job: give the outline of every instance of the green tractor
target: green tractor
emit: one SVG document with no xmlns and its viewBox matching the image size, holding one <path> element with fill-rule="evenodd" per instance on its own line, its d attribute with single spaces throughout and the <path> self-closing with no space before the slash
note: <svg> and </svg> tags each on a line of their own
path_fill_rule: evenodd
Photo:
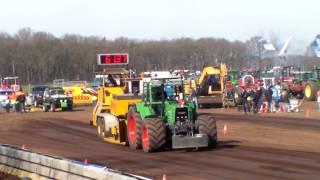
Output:
<svg viewBox="0 0 320 180">
<path fill-rule="evenodd" d="M 232 70 L 228 71 L 227 79 L 230 81 L 231 81 L 233 87 L 236 87 L 238 85 L 238 81 L 241 77 L 241 74 L 239 70 Z"/>
<path fill-rule="evenodd" d="M 317 96 L 317 91 L 319 90 L 320 84 L 320 65 L 318 65 L 312 72 L 312 77 L 308 79 L 307 83 L 305 84 L 304 91 L 304 95 L 306 100 L 311 101 L 315 100 Z"/>
<path fill-rule="evenodd" d="M 197 115 L 195 103 L 191 101 L 184 95 L 183 86 L 183 82 L 179 79 L 154 79 L 148 82 L 144 82 L 143 89 L 143 101 L 134 105 L 129 107 L 127 118 L 127 127 L 128 143 L 131 148 L 135 149 L 142 148 L 144 152 L 152 152 L 160 150 L 166 146 L 171 145 L 171 149 L 192 148 L 202 148 L 207 147 L 212 148 L 216 146 L 217 142 L 217 132 L 215 118 L 209 115 Z"/>
</svg>

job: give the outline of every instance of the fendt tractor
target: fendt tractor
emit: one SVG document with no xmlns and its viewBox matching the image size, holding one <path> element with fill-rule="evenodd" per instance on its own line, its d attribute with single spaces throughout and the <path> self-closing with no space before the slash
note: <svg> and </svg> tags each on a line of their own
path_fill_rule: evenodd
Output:
<svg viewBox="0 0 320 180">
<path fill-rule="evenodd" d="M 217 136 L 216 123 L 213 117 L 206 115 L 197 115 L 195 104 L 185 97 L 183 89 L 183 80 L 175 78 L 163 78 L 157 79 L 151 78 L 144 82 L 139 78 L 131 78 L 126 76 L 126 72 L 124 69 L 120 72 L 121 76 L 117 81 L 123 81 L 115 86 L 108 86 L 104 79 L 98 91 L 98 105 L 94 108 L 93 117 L 90 123 L 96 126 L 99 137 L 106 141 L 119 144 L 128 145 L 133 149 L 142 148 L 144 152 L 151 152 L 160 150 L 165 147 L 170 147 L 174 149 L 187 148 L 215 147 L 217 142 Z M 111 75 L 116 75 L 115 70 L 106 70 L 105 74 Z M 114 54 L 106 54 L 102 56 L 114 56 Z M 127 62 L 127 57 L 121 60 Z M 105 58 L 100 56 L 99 59 Z"/>
<path fill-rule="evenodd" d="M 224 101 L 225 87 L 225 80 L 227 76 L 227 68 L 225 64 L 221 64 L 217 67 L 209 66 L 204 67 L 197 83 L 198 100 L 199 108 L 203 105 L 212 104 L 217 104 L 221 106 L 222 106 Z"/>
<path fill-rule="evenodd" d="M 185 97 L 183 86 L 184 83 L 182 79 L 154 79 L 149 82 L 144 82 L 143 91 L 143 101 L 130 107 L 127 118 L 128 124 L 128 140 L 130 148 L 137 148 L 142 147 L 144 152 L 151 152 L 159 150 L 167 144 L 173 149 L 190 148 L 215 147 L 217 143 L 217 136 L 216 123 L 213 117 L 209 115 L 198 115 L 196 112 L 196 108 L 194 103 Z"/>
</svg>

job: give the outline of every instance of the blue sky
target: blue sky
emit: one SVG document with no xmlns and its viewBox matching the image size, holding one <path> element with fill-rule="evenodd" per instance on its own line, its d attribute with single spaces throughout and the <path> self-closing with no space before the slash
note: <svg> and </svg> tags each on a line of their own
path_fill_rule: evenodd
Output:
<svg viewBox="0 0 320 180">
<path fill-rule="evenodd" d="M 291 44 L 291 50 L 299 51 L 309 44 L 320 31 L 320 23 L 318 19 L 320 1 L 314 0 L 299 1 L 289 0 L 170 0 L 50 0 L 2 0 L 0 8 L 0 30 L 8 33 L 13 34 L 19 29 L 25 27 L 29 27 L 36 31 L 43 31 L 50 32 L 57 36 L 61 36 L 67 33 L 74 33 L 84 35 L 90 35 L 105 36 L 108 40 L 121 36 L 137 39 L 168 39 L 184 37 L 198 38 L 203 37 L 216 37 L 225 38 L 231 40 L 246 40 L 255 35 L 271 36 L 275 36 L 280 39 L 280 43 L 292 34 L 294 37 Z"/>
</svg>

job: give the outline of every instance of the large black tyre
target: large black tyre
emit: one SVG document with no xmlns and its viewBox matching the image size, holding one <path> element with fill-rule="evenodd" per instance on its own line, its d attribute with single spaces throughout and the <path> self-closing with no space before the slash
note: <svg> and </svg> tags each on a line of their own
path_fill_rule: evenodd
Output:
<svg viewBox="0 0 320 180">
<path fill-rule="evenodd" d="M 136 112 L 136 111 L 135 107 L 129 107 L 128 113 L 127 116 L 127 137 L 128 143 L 130 148 L 135 149 L 141 148 L 141 136 L 142 126 L 143 122 L 142 122 L 140 114 Z"/>
<path fill-rule="evenodd" d="M 48 106 L 44 105 L 42 107 L 43 112 L 48 112 Z"/>
<path fill-rule="evenodd" d="M 51 103 L 50 106 L 50 110 L 51 112 L 55 112 L 55 107 L 54 103 Z"/>
<path fill-rule="evenodd" d="M 99 138 L 103 140 L 104 140 L 105 136 L 105 127 L 104 120 L 101 118 L 97 117 L 97 133 Z"/>
<path fill-rule="evenodd" d="M 304 94 L 305 98 L 307 101 L 311 101 L 315 100 L 317 91 L 318 90 L 318 86 L 315 81 L 309 81 L 306 85 L 304 89 Z"/>
<path fill-rule="evenodd" d="M 217 133 L 216 122 L 213 116 L 204 114 L 200 115 L 198 115 L 196 122 L 196 124 L 199 128 L 199 133 L 203 134 L 207 134 L 208 136 L 208 148 L 213 148 L 217 146 Z"/>
<path fill-rule="evenodd" d="M 142 145 L 143 151 L 147 153 L 156 151 L 161 150 L 161 148 L 165 145 L 166 141 L 166 127 L 164 122 L 163 119 L 162 119 L 158 117 L 152 117 L 148 118 L 145 118 L 144 123 L 143 121 L 142 136 Z"/>
<path fill-rule="evenodd" d="M 73 111 L 73 105 L 71 104 L 69 104 L 67 108 L 68 111 Z"/>
</svg>

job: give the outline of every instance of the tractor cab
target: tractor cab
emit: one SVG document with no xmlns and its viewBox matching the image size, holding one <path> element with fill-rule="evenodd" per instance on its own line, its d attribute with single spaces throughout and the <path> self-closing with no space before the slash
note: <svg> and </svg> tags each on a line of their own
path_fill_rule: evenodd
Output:
<svg viewBox="0 0 320 180">
<path fill-rule="evenodd" d="M 0 88 L 3 90 L 7 90 L 9 89 L 14 91 L 18 91 L 20 88 L 20 82 L 19 77 L 15 76 L 16 77 L 5 77 L 0 79 L 0 84 L 1 84 Z"/>
<path fill-rule="evenodd" d="M 173 106 L 179 107 L 190 106 L 190 110 L 194 110 L 194 104 L 188 100 L 188 103 L 186 103 L 186 97 L 184 93 L 184 84 L 183 80 L 177 79 L 164 79 L 160 80 L 153 80 L 149 82 L 144 82 L 143 91 L 143 98 L 144 104 L 148 106 L 155 107 L 154 109 L 156 114 L 163 117 L 166 105 L 168 105 L 172 106 L 171 108 L 175 107 Z M 172 117 L 168 117 L 168 116 L 165 118 L 169 118 L 169 123 L 173 124 L 174 118 Z"/>
<path fill-rule="evenodd" d="M 230 70 L 232 71 L 228 71 L 227 80 L 227 81 L 231 81 L 232 85 L 233 86 L 235 87 L 237 85 L 238 81 L 241 77 L 241 75 L 240 71 L 234 70 Z"/>
<path fill-rule="evenodd" d="M 317 66 L 317 67 L 313 69 L 312 74 L 312 78 L 315 79 L 320 79 L 320 66 Z"/>
</svg>

